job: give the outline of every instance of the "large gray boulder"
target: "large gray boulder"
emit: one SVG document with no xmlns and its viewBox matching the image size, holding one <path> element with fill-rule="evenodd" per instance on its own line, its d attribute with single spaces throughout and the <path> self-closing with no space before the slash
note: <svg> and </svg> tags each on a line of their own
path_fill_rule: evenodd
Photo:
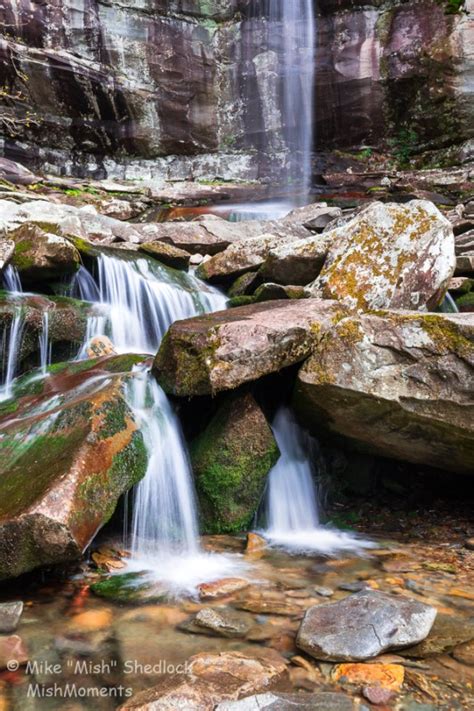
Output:
<svg viewBox="0 0 474 711">
<path fill-rule="evenodd" d="M 343 319 L 315 343 L 312 355 L 300 370 L 293 402 L 306 425 L 319 433 L 327 431 L 344 437 L 348 445 L 384 456 L 472 474 L 474 470 L 474 314 L 424 314 L 402 311 L 398 312 L 381 312 Z"/>
<path fill-rule="evenodd" d="M 292 284 L 305 286 L 315 279 L 321 271 L 329 250 L 333 243 L 334 235 L 330 232 L 319 235 L 314 235 L 295 241 L 278 245 L 270 250 L 260 269 L 261 278 L 286 285 Z"/>
<path fill-rule="evenodd" d="M 375 657 L 387 650 L 404 648 L 418 643 L 427 637 L 435 620 L 437 612 L 435 608 L 411 599 L 370 591 L 363 591 L 334 603 L 327 603 L 311 607 L 307 610 L 298 632 L 296 643 L 298 647 L 317 659 L 337 662 L 350 661 L 361 661 Z"/>
<path fill-rule="evenodd" d="M 333 239 L 322 271 L 310 287 L 310 293 L 314 296 L 330 299 L 340 299 L 350 306 L 362 309 L 401 308 L 416 310 L 431 310 L 439 304 L 446 292 L 456 266 L 453 229 L 450 223 L 431 202 L 424 200 L 414 200 L 406 204 L 373 202 L 345 225 L 326 233 L 327 238 Z"/>
<path fill-rule="evenodd" d="M 24 224 L 15 230 L 9 233 L 9 238 L 16 244 L 11 261 L 25 282 L 40 280 L 45 281 L 52 279 L 58 279 L 65 275 L 72 274 L 79 268 L 80 260 L 80 255 L 75 246 L 65 238 L 33 224 Z"/>
<path fill-rule="evenodd" d="M 175 322 L 166 334 L 154 363 L 154 371 L 165 392 L 181 396 L 205 395 L 233 389 L 246 382 L 252 381 L 303 360 L 309 356 L 316 339 L 347 313 L 346 309 L 337 302 L 313 299 L 263 302 Z"/>
</svg>

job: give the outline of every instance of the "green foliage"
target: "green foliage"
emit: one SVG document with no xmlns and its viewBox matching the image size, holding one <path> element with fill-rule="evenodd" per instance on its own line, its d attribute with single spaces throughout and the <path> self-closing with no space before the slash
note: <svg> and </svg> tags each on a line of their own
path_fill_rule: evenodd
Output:
<svg viewBox="0 0 474 711">
<path fill-rule="evenodd" d="M 452 15 L 460 13 L 464 6 L 466 0 L 436 0 L 438 4 L 444 7 L 446 15 Z"/>
<path fill-rule="evenodd" d="M 419 139 L 417 132 L 409 128 L 400 128 L 396 136 L 388 142 L 392 146 L 394 155 L 400 167 L 404 167 L 408 165 L 411 157 L 414 153 Z"/>
</svg>

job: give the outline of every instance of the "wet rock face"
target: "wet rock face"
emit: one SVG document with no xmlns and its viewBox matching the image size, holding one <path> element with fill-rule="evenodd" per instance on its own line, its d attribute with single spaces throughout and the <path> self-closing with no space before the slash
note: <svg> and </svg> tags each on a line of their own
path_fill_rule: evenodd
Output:
<svg viewBox="0 0 474 711">
<path fill-rule="evenodd" d="M 39 378 L 37 373 L 24 376 L 16 381 L 13 391 L 13 399 L 0 404 L 0 579 L 14 577 L 42 565 L 56 564 L 79 558 L 98 530 L 112 515 L 119 497 L 144 475 L 146 468 L 146 455 L 141 437 L 124 397 L 124 380 L 131 367 L 140 357 L 116 356 L 109 358 L 53 366 L 48 377 Z"/>
<path fill-rule="evenodd" d="M 327 233 L 326 237 L 331 244 L 323 269 L 310 288 L 311 294 L 320 298 L 339 299 L 354 308 L 369 309 L 392 308 L 396 309 L 433 310 L 442 300 L 455 269 L 454 235 L 450 223 L 431 202 L 419 200 L 414 200 L 405 205 L 375 202 L 371 204 L 345 225 Z"/>
<path fill-rule="evenodd" d="M 316 431 L 333 433 L 344 437 L 347 444 L 388 457 L 443 468 L 449 471 L 470 473 L 474 472 L 474 439 L 472 389 L 474 380 L 474 320 L 472 314 L 420 314 L 388 311 L 343 319 L 317 343 L 310 358 L 299 372 L 294 401 L 296 407 L 305 424 Z"/>
<path fill-rule="evenodd" d="M 245 529 L 249 526 L 263 494 L 267 474 L 280 456 L 271 430 L 261 410 L 251 393 L 229 396 L 218 410 L 206 429 L 191 445 L 191 458 L 199 499 L 204 530 L 208 533 L 235 533 Z"/>
<path fill-rule="evenodd" d="M 297 636 L 297 645 L 316 659 L 332 661 L 361 661 L 372 658 L 389 649 L 398 649 L 418 643 L 427 637 L 436 617 L 436 609 L 432 607 L 416 601 L 388 595 L 383 593 L 361 592 L 350 596 L 341 601 L 312 607 L 306 613 Z"/>
</svg>

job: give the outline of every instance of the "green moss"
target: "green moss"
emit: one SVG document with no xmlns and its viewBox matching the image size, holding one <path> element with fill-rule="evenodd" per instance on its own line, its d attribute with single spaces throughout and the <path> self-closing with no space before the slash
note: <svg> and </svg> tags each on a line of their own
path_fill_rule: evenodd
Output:
<svg viewBox="0 0 474 711">
<path fill-rule="evenodd" d="M 236 296 L 229 299 L 228 303 L 228 307 L 233 308 L 250 304 L 256 303 L 257 299 L 255 295 L 243 295 L 239 296 Z"/>
<path fill-rule="evenodd" d="M 436 0 L 436 2 L 444 8 L 445 14 L 450 15 L 457 14 L 461 12 L 465 5 L 465 0 Z"/>
<path fill-rule="evenodd" d="M 456 299 L 456 305 L 460 311 L 474 311 L 474 292 L 470 291 L 472 292 L 467 293 Z"/>
<path fill-rule="evenodd" d="M 271 431 L 258 407 L 250 396 L 232 395 L 226 399 L 206 429 L 191 445 L 191 458 L 196 477 L 197 489 L 201 505 L 203 524 L 207 533 L 234 533 L 244 530 L 249 526 L 257 508 L 262 495 L 267 474 L 278 459 L 279 452 Z"/>
<path fill-rule="evenodd" d="M 92 584 L 89 589 L 96 595 L 118 603 L 129 603 L 136 602 L 140 595 L 150 589 L 151 584 L 143 580 L 142 574 L 134 572 L 113 575 L 106 579 Z"/>
</svg>

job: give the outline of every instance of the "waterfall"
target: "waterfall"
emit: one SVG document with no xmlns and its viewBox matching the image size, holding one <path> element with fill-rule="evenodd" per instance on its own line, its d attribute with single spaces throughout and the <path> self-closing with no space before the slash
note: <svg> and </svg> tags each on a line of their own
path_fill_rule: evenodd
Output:
<svg viewBox="0 0 474 711">
<path fill-rule="evenodd" d="M 304 193 L 308 193 L 311 186 L 312 168 L 312 154 L 314 135 L 314 92 L 316 49 L 316 24 L 313 0 L 253 0 L 250 11 L 250 41 L 251 51 L 260 44 L 258 38 L 262 37 L 268 52 L 274 52 L 278 61 L 277 71 L 279 82 L 275 93 L 274 73 L 263 54 L 253 58 L 258 89 L 252 84 L 247 91 L 260 94 L 260 104 L 252 111 L 261 113 L 259 117 L 251 116 L 249 120 L 252 126 L 257 126 L 267 135 L 275 132 L 274 108 L 264 105 L 274 103 L 279 107 L 281 118 L 281 135 L 287 151 L 286 176 L 288 184 L 302 187 Z M 278 140 L 271 136 L 267 141 L 266 149 L 270 154 L 278 151 Z M 248 105 L 255 106 L 255 100 L 250 100 Z"/>
<path fill-rule="evenodd" d="M 192 593 L 200 582 L 221 577 L 227 572 L 235 572 L 236 562 L 227 556 L 206 554 L 200 549 L 196 498 L 192 472 L 179 421 L 166 395 L 145 367 L 137 367 L 127 383 L 126 396 L 144 440 L 148 461 L 146 474 L 134 489 L 131 528 L 128 535 L 128 501 L 125 507 L 126 544 L 131 546 L 132 557 L 129 562 L 128 570 L 147 571 L 170 591 Z M 201 282 L 192 275 L 169 270 L 142 257 L 113 256 L 103 253 L 97 257 L 94 277 L 85 267 L 80 268 L 72 283 L 71 293 L 82 299 L 97 303 L 102 314 L 92 316 L 89 320 L 82 358 L 87 350 L 87 340 L 96 335 L 109 335 L 117 352 L 155 353 L 163 336 L 174 321 L 225 307 L 226 299 L 221 293 Z"/>
<path fill-rule="evenodd" d="M 0 402 L 9 399 L 12 394 L 12 384 L 18 368 L 18 362 L 22 341 L 24 327 L 25 323 L 21 305 L 16 308 L 15 314 L 13 317 L 10 326 L 8 340 L 8 347 L 4 347 L 3 371 L 4 375 L 3 380 L 3 384 L 0 390 Z M 4 338 L 6 340 L 6 328 Z"/>
<path fill-rule="evenodd" d="M 271 426 L 281 454 L 279 459 L 270 472 L 265 497 L 266 528 L 263 534 L 272 544 L 300 552 L 317 552 L 328 555 L 343 550 L 355 551 L 359 549 L 370 548 L 372 544 L 349 534 L 321 525 L 319 519 L 316 488 L 314 482 L 311 460 L 311 445 L 308 438 L 298 424 L 289 408 L 283 406 L 277 413 Z"/>
<path fill-rule="evenodd" d="M 8 292 L 18 293 L 22 292 L 22 287 L 19 275 L 17 270 L 12 265 L 8 265 L 5 270 L 2 276 L 5 290 L 10 291 Z"/>
<path fill-rule="evenodd" d="M 179 273 L 153 264 L 146 258 L 132 258 L 112 256 L 104 253 L 97 257 L 97 282 L 84 267 L 79 270 L 72 283 L 71 294 L 84 300 L 99 303 L 104 310 L 103 317 L 93 315 L 88 323 L 88 337 L 107 334 L 118 352 L 155 353 L 165 333 L 174 321 L 191 317 L 199 313 L 225 308 L 226 299 L 220 292 L 205 285 L 192 275 Z"/>
<path fill-rule="evenodd" d="M 42 328 L 39 337 L 40 361 L 40 367 L 42 372 L 45 373 L 47 366 L 51 364 L 51 359 L 52 345 L 49 339 L 49 316 L 47 308 L 42 315 Z"/>
</svg>

